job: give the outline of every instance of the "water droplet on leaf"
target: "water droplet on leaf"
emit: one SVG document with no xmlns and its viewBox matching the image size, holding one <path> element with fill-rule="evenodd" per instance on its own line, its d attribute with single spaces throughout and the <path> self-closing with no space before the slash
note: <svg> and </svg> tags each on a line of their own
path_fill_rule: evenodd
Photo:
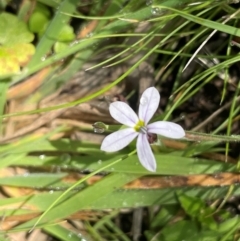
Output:
<svg viewBox="0 0 240 241">
<path fill-rule="evenodd" d="M 39 156 L 39 159 L 44 160 L 46 156 L 43 154 Z"/>
<path fill-rule="evenodd" d="M 153 15 L 155 15 L 159 13 L 159 8 L 152 8 L 151 12 L 152 12 Z"/>
<path fill-rule="evenodd" d="M 41 57 L 41 61 L 45 61 L 46 60 L 46 56 L 42 56 L 44 57 Z"/>
<path fill-rule="evenodd" d="M 64 162 L 69 162 L 71 159 L 71 155 L 67 153 L 65 153 L 61 155 L 60 160 Z"/>
<path fill-rule="evenodd" d="M 147 0 L 146 3 L 147 7 L 148 6 L 152 4 L 152 0 Z"/>
<path fill-rule="evenodd" d="M 86 37 L 89 38 L 93 36 L 93 33 L 91 32 L 87 34 Z"/>
<path fill-rule="evenodd" d="M 97 122 L 92 125 L 93 127 L 93 131 L 96 133 L 104 133 L 104 132 L 106 129 L 106 125 L 104 123 L 100 122 Z"/>
<path fill-rule="evenodd" d="M 148 101 L 148 98 L 144 96 L 142 96 L 140 100 L 140 104 L 142 105 L 146 105 Z"/>
</svg>

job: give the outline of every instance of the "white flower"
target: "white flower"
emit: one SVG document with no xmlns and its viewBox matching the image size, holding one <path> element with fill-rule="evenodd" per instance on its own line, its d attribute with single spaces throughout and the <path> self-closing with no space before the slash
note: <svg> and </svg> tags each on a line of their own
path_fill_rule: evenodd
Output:
<svg viewBox="0 0 240 241">
<path fill-rule="evenodd" d="M 139 112 L 137 116 L 130 106 L 123 102 L 117 101 L 110 104 L 109 110 L 112 117 L 119 122 L 129 127 L 115 132 L 107 136 L 103 141 L 101 146 L 101 150 L 108 152 L 114 152 L 119 150 L 127 146 L 133 139 L 137 137 L 137 151 L 138 157 L 142 165 L 148 170 L 153 172 L 156 171 L 156 161 L 151 149 L 150 145 L 148 141 L 148 135 L 151 133 L 158 134 L 167 137 L 177 139 L 181 138 L 185 136 L 185 132 L 181 126 L 172 122 L 163 121 L 159 121 L 149 124 L 148 123 L 153 116 L 157 109 L 159 105 L 160 99 L 160 95 L 155 87 L 150 87 L 144 91 L 140 100 Z"/>
</svg>

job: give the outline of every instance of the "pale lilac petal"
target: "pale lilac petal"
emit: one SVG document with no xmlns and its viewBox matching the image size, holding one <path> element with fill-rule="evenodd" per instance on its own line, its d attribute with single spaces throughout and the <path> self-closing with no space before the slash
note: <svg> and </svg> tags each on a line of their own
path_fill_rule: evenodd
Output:
<svg viewBox="0 0 240 241">
<path fill-rule="evenodd" d="M 128 145 L 133 139 L 137 137 L 138 133 L 139 132 L 134 131 L 134 129 L 130 128 L 125 128 L 127 129 L 120 130 L 113 133 L 105 137 L 103 141 L 100 149 L 107 152 L 114 152 L 122 149 Z"/>
<path fill-rule="evenodd" d="M 159 105 L 160 99 L 160 95 L 158 91 L 155 87 L 149 87 L 151 88 L 147 88 L 143 93 L 140 100 L 139 109 L 139 119 L 144 121 L 145 123 L 146 126 L 147 124 L 153 116 L 157 109 Z"/>
<path fill-rule="evenodd" d="M 117 101 L 112 103 L 111 102 L 109 109 L 111 116 L 116 120 L 122 124 L 127 125 L 125 126 L 133 127 L 137 124 L 139 119 L 138 118 L 136 114 L 132 109 L 130 106 L 123 102 Z"/>
<path fill-rule="evenodd" d="M 147 129 L 148 133 L 153 133 L 161 135 L 167 137 L 175 139 L 177 139 L 181 138 L 185 136 L 185 132 L 181 126 L 175 123 L 166 121 L 159 121 L 152 123 L 147 126 Z"/>
<path fill-rule="evenodd" d="M 155 172 L 156 170 L 156 163 L 155 158 L 152 152 L 151 148 L 147 139 L 147 134 L 145 134 L 139 133 L 139 135 L 137 141 L 137 152 L 139 160 L 143 166 L 143 167 L 152 172 Z"/>
</svg>

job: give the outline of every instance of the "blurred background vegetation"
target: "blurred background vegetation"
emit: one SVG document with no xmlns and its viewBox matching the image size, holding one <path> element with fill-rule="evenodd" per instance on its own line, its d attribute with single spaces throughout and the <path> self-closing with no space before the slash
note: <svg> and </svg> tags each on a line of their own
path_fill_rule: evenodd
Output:
<svg viewBox="0 0 240 241">
<path fill-rule="evenodd" d="M 240 205 L 239 190 L 240 107 L 239 56 L 240 36 L 239 21 L 240 13 L 238 0 L 218 0 L 212 1 L 178 0 L 0 0 L 0 110 L 1 114 L 0 159 L 0 213 L 0 240 L 37 241 L 58 240 L 169 241 L 223 241 L 240 240 L 239 220 Z M 178 123 L 186 130 L 186 137 L 179 141 L 158 137 L 158 142 L 152 146 L 158 167 L 155 173 L 148 172 L 141 166 L 135 153 L 135 143 L 116 153 L 105 153 L 99 150 L 103 138 L 115 128 L 116 123 L 109 114 L 108 108 L 110 103 L 117 100 L 126 101 L 136 112 L 142 91 L 151 86 L 155 86 L 161 94 L 161 102 L 154 120 L 168 120 Z M 105 130 L 102 123 L 109 125 Z"/>
</svg>

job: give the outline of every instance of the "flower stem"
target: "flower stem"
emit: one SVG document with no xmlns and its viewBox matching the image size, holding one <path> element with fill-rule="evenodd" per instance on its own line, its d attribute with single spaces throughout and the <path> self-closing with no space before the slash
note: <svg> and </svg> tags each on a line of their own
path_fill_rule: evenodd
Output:
<svg viewBox="0 0 240 241">
<path fill-rule="evenodd" d="M 190 131 L 186 131 L 186 136 L 184 137 L 188 140 L 193 141 L 208 141 L 225 142 L 240 142 L 240 135 L 233 135 L 229 136 L 223 135 L 218 135 L 202 133 L 194 132 Z"/>
</svg>

